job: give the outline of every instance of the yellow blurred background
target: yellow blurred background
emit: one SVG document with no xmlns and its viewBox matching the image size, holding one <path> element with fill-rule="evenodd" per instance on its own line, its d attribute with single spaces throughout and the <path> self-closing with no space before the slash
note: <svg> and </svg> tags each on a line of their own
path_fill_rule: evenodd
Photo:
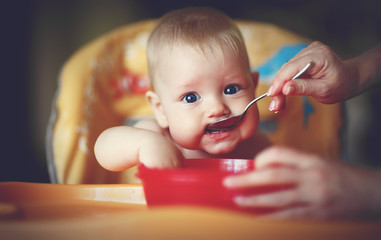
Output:
<svg viewBox="0 0 381 240">
<path fill-rule="evenodd" d="M 314 40 L 319 40 L 330 46 L 343 58 L 354 56 L 381 42 L 381 2 L 377 0 L 364 0 L 360 1 L 346 0 L 325 0 L 317 1 L 301 0 L 231 1 L 209 0 L 204 1 L 198 0 L 163 0 L 159 1 L 139 0 L 16 0 L 2 3 L 1 25 L 1 49 L 2 71 L 1 102 L 2 106 L 1 121 L 1 152 L 0 181 L 17 181 L 48 182 L 45 151 L 45 133 L 51 109 L 52 101 L 57 88 L 58 75 L 63 64 L 76 50 L 93 39 L 117 27 L 137 21 L 150 18 L 156 18 L 171 10 L 188 6 L 210 6 L 221 10 L 233 18 L 268 22 L 273 23 Z M 346 161 L 374 166 L 381 166 L 380 142 L 381 128 L 380 86 L 347 102 L 347 118 L 346 145 L 343 157 Z"/>
</svg>

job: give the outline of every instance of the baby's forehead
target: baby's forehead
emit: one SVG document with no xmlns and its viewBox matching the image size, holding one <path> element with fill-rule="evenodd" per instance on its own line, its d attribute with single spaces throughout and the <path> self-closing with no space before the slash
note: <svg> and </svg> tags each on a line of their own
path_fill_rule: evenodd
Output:
<svg viewBox="0 0 381 240">
<path fill-rule="evenodd" d="M 188 46 L 178 46 L 170 51 L 168 50 L 162 54 L 163 61 L 159 61 L 155 66 L 156 79 L 165 79 L 167 75 L 181 77 L 183 73 L 194 75 L 199 74 L 200 76 L 208 74 L 214 74 L 218 73 L 224 74 L 224 69 L 233 69 L 227 72 L 230 75 L 245 72 L 251 72 L 247 60 L 234 52 L 224 51 L 209 53 L 211 52 L 206 53 L 202 50 L 196 47 Z"/>
<path fill-rule="evenodd" d="M 182 65 L 184 61 L 197 66 L 198 62 L 187 61 L 189 54 L 196 54 L 207 61 L 219 62 L 222 66 L 227 63 L 231 63 L 235 61 L 246 70 L 250 74 L 250 69 L 247 56 L 244 51 L 238 51 L 235 49 L 231 49 L 228 45 L 223 43 L 210 45 L 209 43 L 202 46 L 195 44 L 178 42 L 174 44 L 163 44 L 156 49 L 156 53 L 155 60 L 151 62 L 150 68 L 151 74 L 151 84 L 155 89 L 155 85 L 162 84 L 168 72 L 176 71 L 178 66 Z"/>
<path fill-rule="evenodd" d="M 166 58 L 170 58 L 175 56 L 177 57 L 182 54 L 187 55 L 185 54 L 191 52 L 200 56 L 210 61 L 214 61 L 222 59 L 240 59 L 245 60 L 246 53 L 243 51 L 231 48 L 230 46 L 222 42 L 220 43 L 208 43 L 200 44 L 178 43 L 170 45 L 165 46 L 165 45 L 161 46 L 160 54 L 159 55 Z"/>
</svg>

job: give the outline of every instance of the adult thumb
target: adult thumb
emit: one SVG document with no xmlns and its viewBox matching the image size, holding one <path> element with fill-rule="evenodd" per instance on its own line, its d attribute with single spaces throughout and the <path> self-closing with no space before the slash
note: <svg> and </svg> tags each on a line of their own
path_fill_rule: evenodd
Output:
<svg viewBox="0 0 381 240">
<path fill-rule="evenodd" d="M 297 95 L 314 96 L 318 93 L 320 88 L 322 87 L 322 83 L 318 81 L 311 79 L 295 79 L 297 80 L 288 81 L 284 86 L 281 92 L 285 95 Z"/>
</svg>

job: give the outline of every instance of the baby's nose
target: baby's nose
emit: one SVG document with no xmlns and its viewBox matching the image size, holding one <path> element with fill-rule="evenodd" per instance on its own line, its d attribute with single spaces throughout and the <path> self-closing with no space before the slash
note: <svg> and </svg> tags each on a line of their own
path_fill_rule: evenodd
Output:
<svg viewBox="0 0 381 240">
<path fill-rule="evenodd" d="M 208 117 L 211 118 L 215 118 L 228 117 L 230 114 L 230 110 L 228 106 L 224 103 L 220 101 L 215 101 L 209 105 L 208 108 Z"/>
</svg>

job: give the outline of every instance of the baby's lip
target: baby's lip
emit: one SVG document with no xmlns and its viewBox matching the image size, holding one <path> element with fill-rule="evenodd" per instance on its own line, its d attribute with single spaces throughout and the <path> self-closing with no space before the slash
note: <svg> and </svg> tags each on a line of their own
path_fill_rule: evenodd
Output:
<svg viewBox="0 0 381 240">
<path fill-rule="evenodd" d="M 237 126 L 227 127 L 220 127 L 222 128 L 215 127 L 209 128 L 210 124 L 206 124 L 208 125 L 206 126 L 204 132 L 207 133 L 214 134 L 221 133 L 225 132 L 230 131 L 236 127 Z M 211 123 L 216 123 L 216 121 L 215 121 Z M 224 120 L 223 118 L 222 120 Z"/>
<path fill-rule="evenodd" d="M 221 130 L 211 130 L 206 127 L 205 129 L 205 133 L 212 134 L 216 134 L 225 132 L 230 130 L 231 129 Z"/>
<path fill-rule="evenodd" d="M 205 136 L 211 139 L 217 140 L 221 140 L 226 138 L 226 137 L 230 136 L 232 129 L 224 130 L 209 130 L 205 129 Z"/>
</svg>

